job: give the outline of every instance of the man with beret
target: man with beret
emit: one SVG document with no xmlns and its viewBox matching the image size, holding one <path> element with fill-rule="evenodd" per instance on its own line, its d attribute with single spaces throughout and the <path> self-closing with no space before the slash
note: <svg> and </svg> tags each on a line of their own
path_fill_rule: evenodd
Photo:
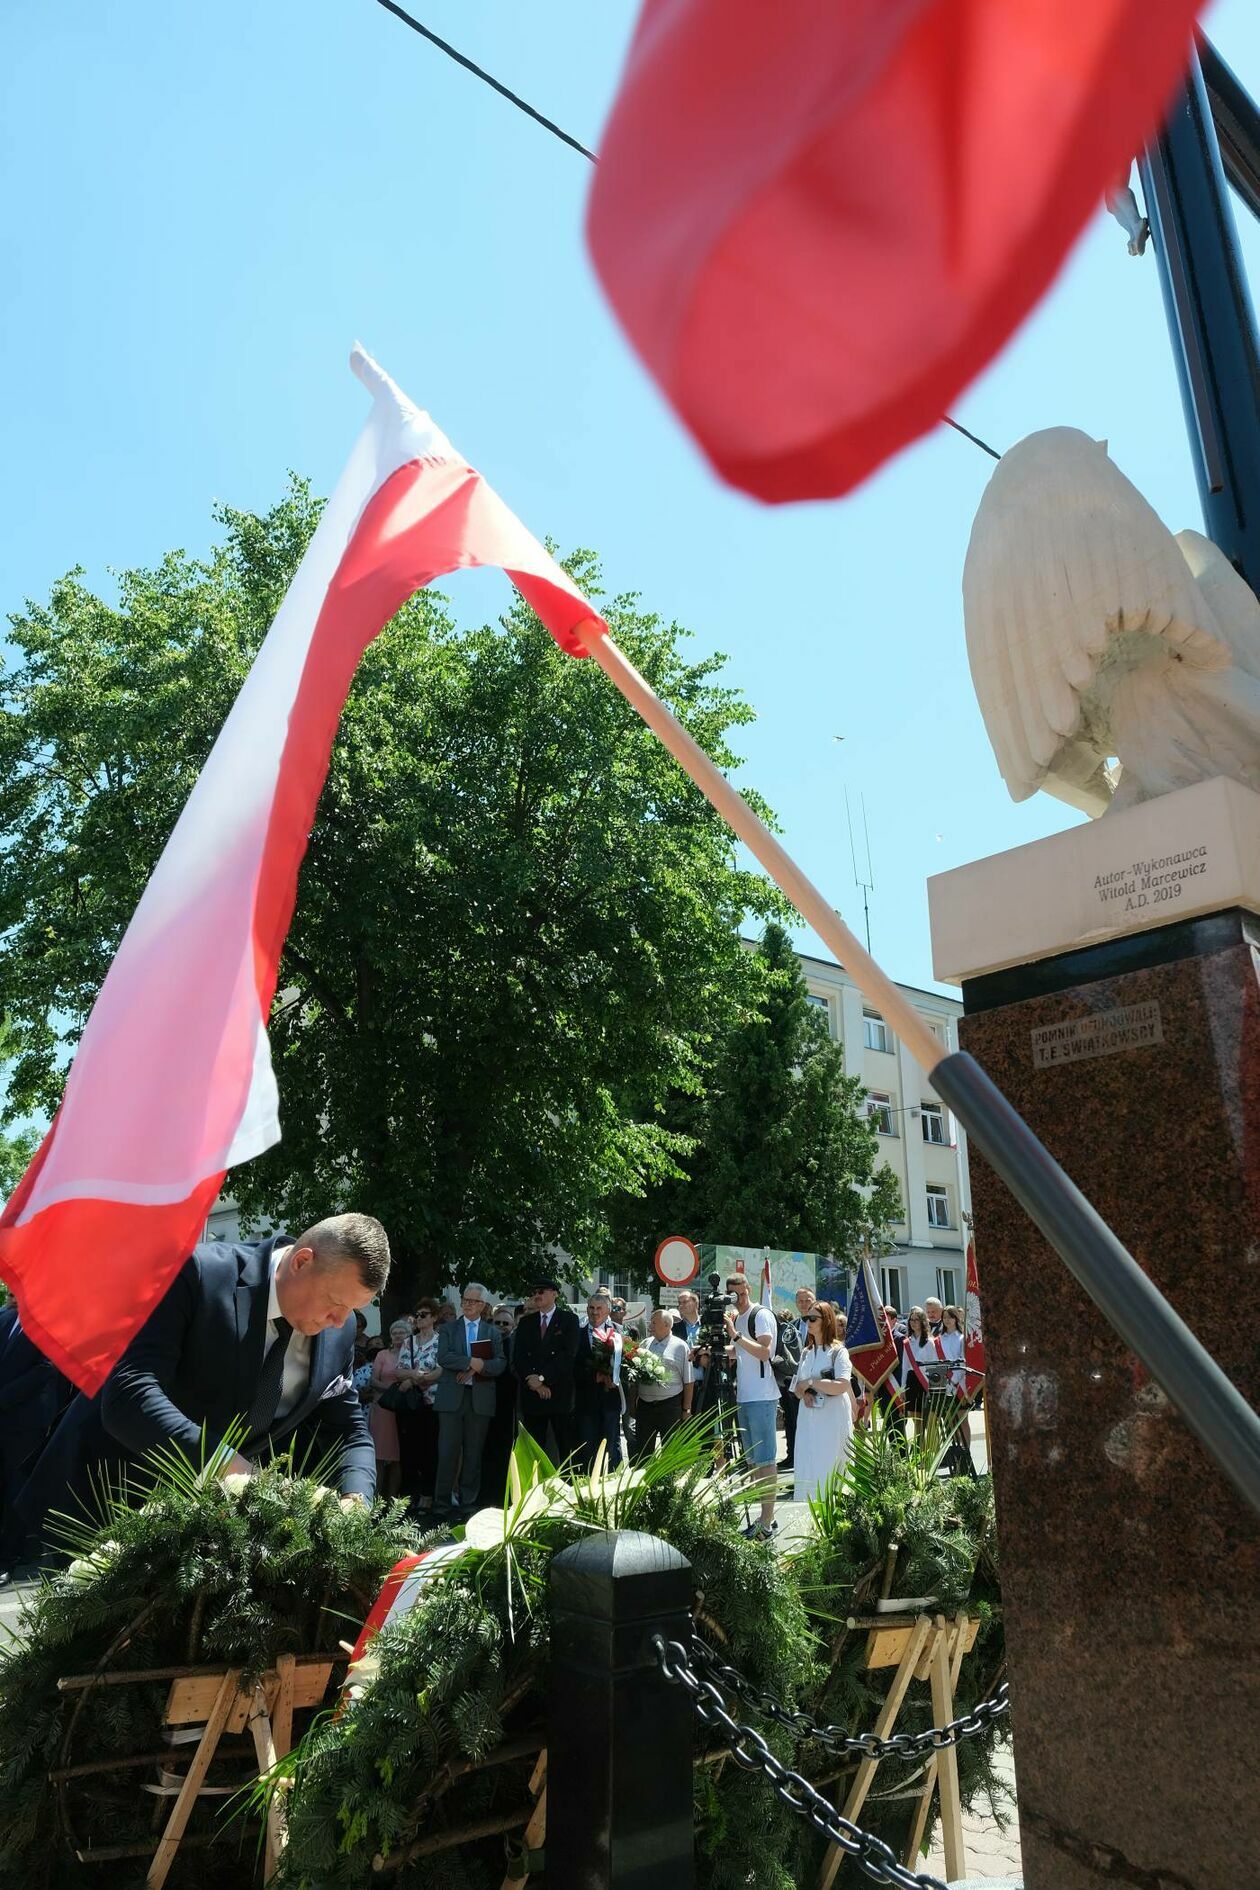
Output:
<svg viewBox="0 0 1260 1890">
<path fill-rule="evenodd" d="M 565 1461 L 573 1452 L 574 1367 L 581 1328 L 576 1313 L 557 1303 L 561 1288 L 555 1279 L 541 1278 L 534 1285 L 532 1309 L 522 1317 L 513 1341 L 512 1364 L 520 1389 L 520 1417 L 523 1427 L 557 1463 Z M 554 1450 L 548 1450 L 548 1426 L 554 1433 Z"/>
</svg>

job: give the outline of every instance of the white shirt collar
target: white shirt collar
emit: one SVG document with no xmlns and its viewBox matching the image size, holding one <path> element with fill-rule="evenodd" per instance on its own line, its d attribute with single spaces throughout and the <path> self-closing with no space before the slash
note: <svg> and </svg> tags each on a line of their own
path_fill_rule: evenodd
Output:
<svg viewBox="0 0 1260 1890">
<path fill-rule="evenodd" d="M 291 1243 L 274 1249 L 270 1259 L 269 1296 L 267 1318 L 272 1324 L 282 1316 L 276 1283 L 279 1265 L 285 1254 L 291 1250 Z"/>
</svg>

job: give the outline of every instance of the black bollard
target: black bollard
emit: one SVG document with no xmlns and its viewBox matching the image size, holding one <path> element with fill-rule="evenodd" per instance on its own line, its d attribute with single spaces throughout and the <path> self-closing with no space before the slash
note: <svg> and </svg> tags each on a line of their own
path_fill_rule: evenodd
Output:
<svg viewBox="0 0 1260 1890">
<path fill-rule="evenodd" d="M 661 1540 L 639 1532 L 597 1532 L 556 1556 L 551 1564 L 551 1665 L 549 1690 L 546 1849 L 546 1880 L 563 1890 L 690 1890 L 693 1884 L 692 1704 L 687 1693 L 663 1680 L 651 1644 L 655 1635 L 686 1643 L 691 1628 L 692 1574 L 688 1560 Z"/>
</svg>

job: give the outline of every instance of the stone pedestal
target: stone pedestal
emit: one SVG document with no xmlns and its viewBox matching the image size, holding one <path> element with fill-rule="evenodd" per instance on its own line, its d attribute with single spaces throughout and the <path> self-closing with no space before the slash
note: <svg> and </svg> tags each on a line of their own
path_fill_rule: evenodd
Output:
<svg viewBox="0 0 1260 1890">
<path fill-rule="evenodd" d="M 973 1155 L 975 1228 L 988 1360 L 988 1437 L 996 1488 L 1012 1692 L 1023 1865 L 1027 1890 L 1096 1890 L 1101 1881 L 1206 1890 L 1260 1883 L 1260 1529 L 986 1164 Z M 1236 817 L 1260 824 L 1260 796 L 1192 789 L 1041 845 L 1060 852 L 1070 838 L 1076 884 L 1039 885 L 1040 908 L 1056 914 L 1048 955 L 1028 951 L 1028 875 L 1040 876 L 1036 845 L 945 877 L 931 888 L 939 973 L 963 983 L 962 1046 L 980 1062 L 1253 1404 L 1260 1402 L 1260 920 Z M 1172 924 L 1151 925 L 1149 904 L 1131 910 L 1139 930 L 1065 948 L 1062 916 L 1115 870 L 1138 882 L 1206 859 L 1232 890 L 1223 908 Z M 1188 797 L 1199 796 L 1198 826 L 1184 845 L 1165 840 L 1183 819 Z M 966 875 L 979 886 L 969 944 L 963 919 Z M 1012 964 L 1008 934 L 1022 926 L 1027 960 Z M 1142 863 L 1186 851 L 1192 859 L 1157 868 Z"/>
</svg>

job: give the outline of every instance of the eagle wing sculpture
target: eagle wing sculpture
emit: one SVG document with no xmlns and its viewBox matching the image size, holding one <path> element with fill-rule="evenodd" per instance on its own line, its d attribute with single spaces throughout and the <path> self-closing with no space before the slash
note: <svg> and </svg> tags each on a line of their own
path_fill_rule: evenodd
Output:
<svg viewBox="0 0 1260 1890">
<path fill-rule="evenodd" d="M 1013 799 L 1022 800 L 1041 788 L 1095 816 L 1219 774 L 1260 789 L 1260 603 L 1215 545 L 1195 532 L 1173 535 L 1098 443 L 1074 428 L 1052 428 L 1030 436 L 1004 455 L 989 482 L 974 523 L 963 576 L 965 626 L 973 682 L 999 767 Z"/>
</svg>

